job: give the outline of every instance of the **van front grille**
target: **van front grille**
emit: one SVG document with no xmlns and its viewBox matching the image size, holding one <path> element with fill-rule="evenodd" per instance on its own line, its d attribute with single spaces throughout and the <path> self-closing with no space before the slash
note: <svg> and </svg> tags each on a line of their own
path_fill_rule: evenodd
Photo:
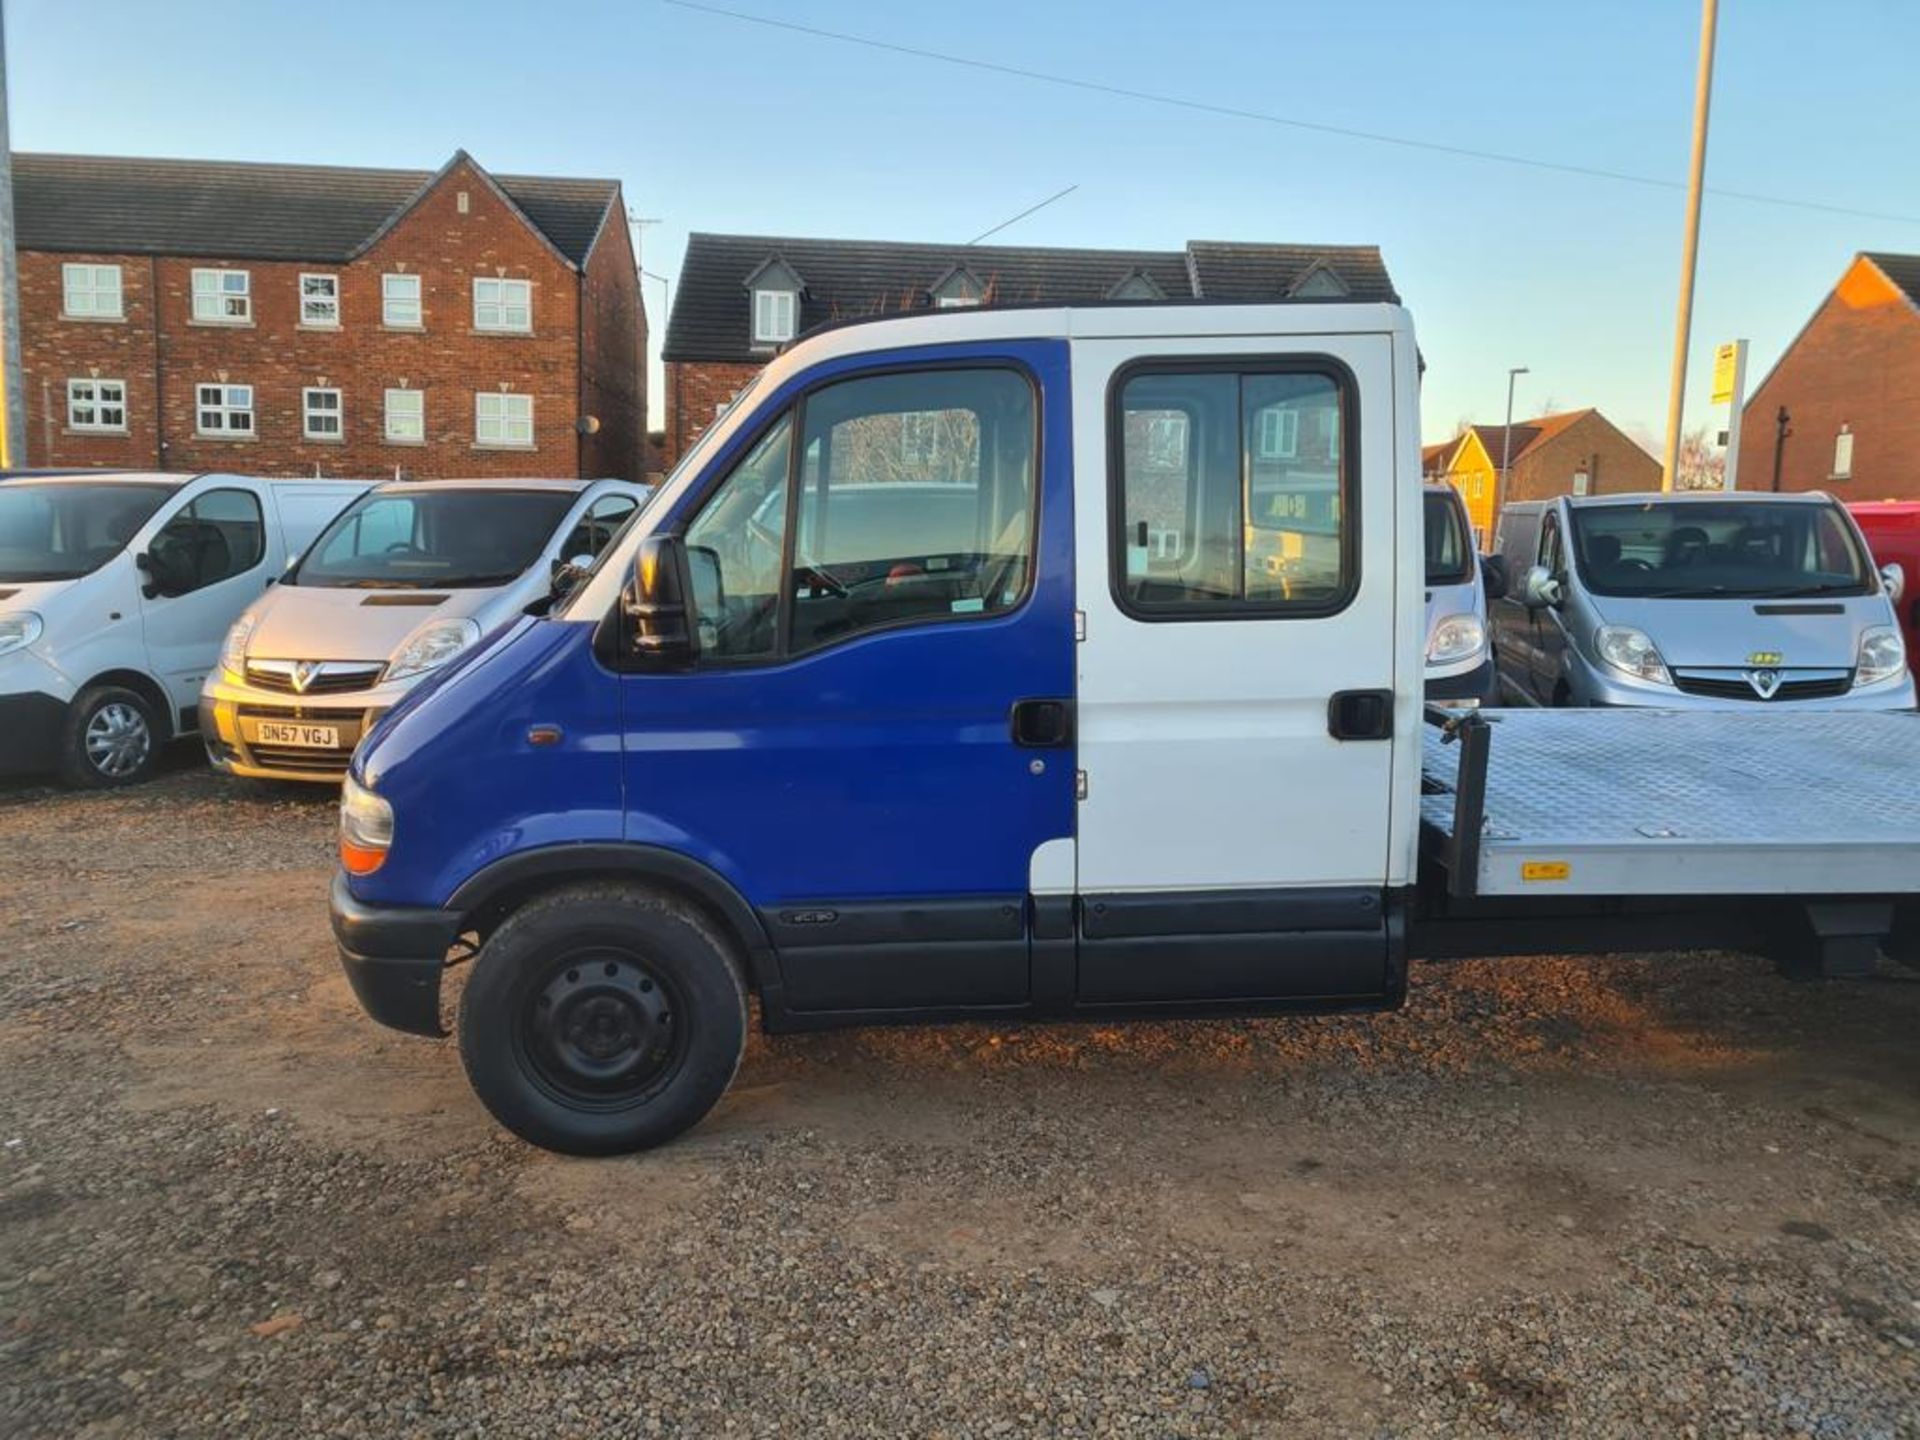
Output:
<svg viewBox="0 0 1920 1440">
<path fill-rule="evenodd" d="M 1768 703 L 1836 698 L 1852 689 L 1851 671 L 1821 672 L 1798 678 L 1793 672 L 1784 672 L 1778 689 L 1771 697 L 1763 697 L 1741 671 L 1699 672 L 1675 671 L 1674 679 L 1675 686 L 1684 693 L 1705 697 L 1751 702 Z"/>
<path fill-rule="evenodd" d="M 312 774 L 345 775 L 351 758 L 351 750 L 329 751 L 290 747 L 263 746 L 256 744 L 248 747 L 253 763 L 262 769 Z"/>
<path fill-rule="evenodd" d="M 375 685 L 385 667 L 383 662 L 342 661 L 302 662 L 282 660 L 248 660 L 246 668 L 247 682 L 260 689 L 293 694 L 322 694 L 351 692 L 369 689 Z"/>
</svg>

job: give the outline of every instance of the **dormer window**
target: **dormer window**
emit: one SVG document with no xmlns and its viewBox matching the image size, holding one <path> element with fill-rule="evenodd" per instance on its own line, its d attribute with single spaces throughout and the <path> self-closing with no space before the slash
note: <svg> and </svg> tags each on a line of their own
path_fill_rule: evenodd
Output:
<svg viewBox="0 0 1920 1440">
<path fill-rule="evenodd" d="M 1351 291 L 1337 273 L 1323 263 L 1316 262 L 1288 291 L 1288 298 L 1345 298 Z"/>
<path fill-rule="evenodd" d="M 1109 291 L 1106 298 L 1118 301 L 1153 301 L 1166 299 L 1165 293 L 1157 283 L 1143 271 L 1136 270 L 1129 274 Z"/>
<path fill-rule="evenodd" d="M 793 290 L 761 288 L 753 290 L 753 340 L 756 345 L 778 345 L 794 339 L 799 298 Z"/>
<path fill-rule="evenodd" d="M 977 306 L 983 303 L 986 288 L 972 272 L 962 267 L 955 267 L 934 284 L 929 293 L 936 308 L 963 308 Z"/>
</svg>

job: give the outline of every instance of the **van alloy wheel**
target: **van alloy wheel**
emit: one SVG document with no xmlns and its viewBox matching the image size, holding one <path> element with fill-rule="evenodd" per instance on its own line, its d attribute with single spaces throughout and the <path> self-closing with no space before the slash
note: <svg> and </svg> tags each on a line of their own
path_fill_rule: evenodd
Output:
<svg viewBox="0 0 1920 1440">
<path fill-rule="evenodd" d="M 152 748 L 152 734 L 145 716 L 134 706 L 118 701 L 101 706 L 89 719 L 83 736 L 88 762 L 104 776 L 120 779 L 136 773 L 147 760 Z"/>
<path fill-rule="evenodd" d="M 597 946 L 558 958 L 529 991 L 521 1029 L 520 1057 L 534 1080 L 562 1103 L 581 1108 L 616 1109 L 642 1103 L 671 1079 L 684 1054 L 683 1028 L 676 1023 L 675 1000 L 667 983 L 633 954 Z"/>
</svg>

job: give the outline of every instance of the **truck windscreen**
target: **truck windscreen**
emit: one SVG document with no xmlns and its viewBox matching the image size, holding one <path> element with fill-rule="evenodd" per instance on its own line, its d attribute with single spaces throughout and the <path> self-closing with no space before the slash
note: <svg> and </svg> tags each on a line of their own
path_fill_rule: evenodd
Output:
<svg viewBox="0 0 1920 1440">
<path fill-rule="evenodd" d="M 399 491 L 388 489 L 368 495 L 342 513 L 316 541 L 283 583 L 305 586 L 353 588 L 476 588 L 505 584 L 517 578 L 539 559 L 561 520 L 577 498 L 573 491 L 484 489 Z"/>
<path fill-rule="evenodd" d="M 17 583 L 71 579 L 94 571 L 120 552 L 177 487 L 154 483 L 10 482 L 0 487 L 0 581 Z"/>
<path fill-rule="evenodd" d="M 1425 578 L 1428 585 L 1459 584 L 1471 578 L 1473 572 L 1472 553 L 1468 539 L 1463 506 L 1453 495 L 1427 491 L 1424 495 Z"/>
<path fill-rule="evenodd" d="M 1742 598 L 1862 594 L 1871 588 L 1866 559 L 1837 505 L 1731 499 L 1719 501 L 1573 507 L 1571 527 L 1580 579 L 1597 594 L 1654 598 Z"/>
</svg>

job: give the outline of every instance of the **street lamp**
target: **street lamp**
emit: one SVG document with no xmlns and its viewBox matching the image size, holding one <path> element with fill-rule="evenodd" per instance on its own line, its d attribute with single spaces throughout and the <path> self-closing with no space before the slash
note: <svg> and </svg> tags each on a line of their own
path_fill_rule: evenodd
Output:
<svg viewBox="0 0 1920 1440">
<path fill-rule="evenodd" d="M 1508 373 L 1509 379 L 1501 463 L 1496 479 L 1493 513 L 1493 521 L 1497 524 L 1504 500 L 1511 455 L 1511 432 L 1515 385 L 1518 375 L 1531 373 L 1528 367 L 1512 367 Z"/>
</svg>

